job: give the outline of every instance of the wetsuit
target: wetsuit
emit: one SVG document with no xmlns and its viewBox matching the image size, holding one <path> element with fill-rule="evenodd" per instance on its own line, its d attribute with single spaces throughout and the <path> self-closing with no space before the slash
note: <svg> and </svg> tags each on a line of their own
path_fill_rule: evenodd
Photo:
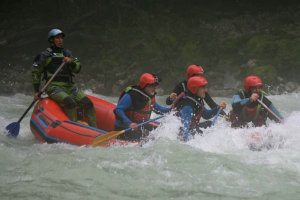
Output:
<svg viewBox="0 0 300 200">
<path fill-rule="evenodd" d="M 36 57 L 33 64 L 32 77 L 35 92 L 39 92 L 40 84 L 42 79 L 49 80 L 50 78 L 56 71 L 61 64 L 64 57 L 70 57 L 71 63 L 65 65 L 48 86 L 46 89 L 48 96 L 64 108 L 66 115 L 73 121 L 77 121 L 77 111 L 76 106 L 78 105 L 83 108 L 85 115 L 87 121 L 90 126 L 97 127 L 95 110 L 92 101 L 82 92 L 73 84 L 72 78 L 74 73 L 80 73 L 81 65 L 78 59 L 72 55 L 72 53 L 67 49 L 59 48 L 55 47 L 51 47 L 42 52 L 38 55 Z"/>
<path fill-rule="evenodd" d="M 186 95 L 181 97 L 176 103 L 175 107 L 177 111 L 177 114 L 181 117 L 181 121 L 183 125 L 180 132 L 180 136 L 184 141 L 188 141 L 189 140 L 191 135 L 193 135 L 197 133 L 202 133 L 200 123 L 199 124 L 201 116 L 205 119 L 209 119 L 213 117 L 217 112 L 218 111 L 217 107 L 214 108 L 210 110 L 206 109 L 203 102 L 203 99 L 187 91 Z"/>
<path fill-rule="evenodd" d="M 181 82 L 174 88 L 172 93 L 176 93 L 177 95 L 177 96 L 183 92 L 187 91 L 187 81 L 185 80 Z M 206 91 L 204 101 L 207 103 L 210 108 L 214 108 L 218 105 L 215 102 L 207 92 Z M 170 95 L 168 98 L 167 96 L 166 103 L 168 105 L 170 105 L 174 102 L 170 99 Z M 226 114 L 222 109 L 221 113 L 222 115 L 226 115 Z"/>
</svg>

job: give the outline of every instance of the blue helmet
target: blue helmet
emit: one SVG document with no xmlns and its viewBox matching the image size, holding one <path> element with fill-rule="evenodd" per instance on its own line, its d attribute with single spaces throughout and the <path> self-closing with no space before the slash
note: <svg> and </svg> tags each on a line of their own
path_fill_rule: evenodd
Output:
<svg viewBox="0 0 300 200">
<path fill-rule="evenodd" d="M 63 35 L 64 38 L 65 36 L 65 34 L 63 33 L 64 32 L 59 29 L 51 29 L 48 34 L 48 40 L 51 38 L 61 34 Z"/>
</svg>

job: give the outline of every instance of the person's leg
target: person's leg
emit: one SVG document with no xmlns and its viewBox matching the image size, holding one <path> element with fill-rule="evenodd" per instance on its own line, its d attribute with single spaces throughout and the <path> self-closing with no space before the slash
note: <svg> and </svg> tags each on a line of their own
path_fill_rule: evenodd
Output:
<svg viewBox="0 0 300 200">
<path fill-rule="evenodd" d="M 97 123 L 96 114 L 92 101 L 87 97 L 85 97 L 81 99 L 82 106 L 84 110 L 85 115 L 87 122 L 89 125 L 97 128 Z"/>
<path fill-rule="evenodd" d="M 92 126 L 97 128 L 97 123 L 96 114 L 93 103 L 84 93 L 80 91 L 76 88 L 73 88 L 71 91 L 71 93 L 73 97 L 79 106 L 83 108 L 87 123 L 90 125 L 88 126 Z"/>
<path fill-rule="evenodd" d="M 61 90 L 56 93 L 52 93 L 50 96 L 50 98 L 56 102 L 61 106 L 64 108 L 65 114 L 69 117 L 71 121 L 77 121 L 77 114 L 76 107 L 76 103 L 69 94 L 68 94 L 62 90 Z"/>
</svg>

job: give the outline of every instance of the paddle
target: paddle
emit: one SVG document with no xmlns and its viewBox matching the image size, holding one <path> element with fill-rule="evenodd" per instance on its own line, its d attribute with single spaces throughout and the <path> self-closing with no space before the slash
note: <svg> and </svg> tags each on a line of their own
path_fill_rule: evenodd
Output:
<svg viewBox="0 0 300 200">
<path fill-rule="evenodd" d="M 230 119 L 228 115 L 224 115 L 220 114 L 218 115 L 228 121 L 230 120 Z"/>
<path fill-rule="evenodd" d="M 130 130 L 131 130 L 131 128 L 127 128 L 127 129 L 119 131 L 112 131 L 108 133 L 97 136 L 94 140 L 92 146 L 93 147 L 99 146 L 104 143 L 124 133 Z M 162 115 L 157 117 L 141 123 L 136 126 L 139 127 L 146 124 L 159 119 L 164 117 L 164 115 Z"/>
<path fill-rule="evenodd" d="M 258 99 L 256 100 L 269 112 L 281 123 L 283 123 L 283 121 L 272 111 L 260 100 Z"/>
<path fill-rule="evenodd" d="M 14 122 L 5 127 L 8 132 L 7 136 L 17 137 L 19 133 L 20 125 L 20 123 L 25 116 L 32 107 L 38 100 L 37 98 L 37 100 L 33 100 L 33 101 L 24 113 L 17 122 Z M 65 64 L 65 62 L 63 62 L 56 71 L 47 82 L 40 92 L 39 91 L 38 98 L 42 94 L 50 83 L 55 77 L 63 67 Z"/>
<path fill-rule="evenodd" d="M 217 113 L 214 118 L 210 126 L 211 127 L 214 125 L 219 115 L 222 110 L 223 109 L 219 108 Z"/>
</svg>

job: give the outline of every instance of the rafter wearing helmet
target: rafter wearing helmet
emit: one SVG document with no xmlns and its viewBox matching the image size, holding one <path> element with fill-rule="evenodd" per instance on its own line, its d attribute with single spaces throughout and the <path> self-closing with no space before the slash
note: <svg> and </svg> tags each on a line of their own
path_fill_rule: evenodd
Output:
<svg viewBox="0 0 300 200">
<path fill-rule="evenodd" d="M 267 118 L 280 122 L 272 115 L 263 107 L 259 104 L 257 100 L 259 99 L 272 111 L 278 116 L 283 119 L 279 112 L 272 103 L 266 96 L 266 93 L 262 90 L 263 84 L 262 80 L 257 76 L 247 76 L 244 81 L 244 89 L 240 89 L 233 97 L 232 102 L 232 109 L 229 114 L 230 116 L 231 126 L 236 128 L 237 127 L 247 127 L 251 125 L 258 127 L 261 126 L 266 125 Z"/>
<path fill-rule="evenodd" d="M 149 120 L 152 112 L 159 113 L 159 114 L 169 112 L 170 108 L 163 107 L 158 104 L 155 99 L 157 85 L 158 86 L 161 79 L 157 76 L 149 73 L 145 73 L 140 76 L 138 85 L 132 85 L 123 90 L 120 96 L 119 101 L 114 111 L 116 118 L 115 126 L 115 130 L 118 131 L 125 129 L 129 127 L 134 130 L 126 132 L 118 137 L 119 139 L 126 140 L 136 140 L 136 141 L 140 140 L 148 135 L 150 131 L 156 128 L 157 124 L 150 123 L 145 125 L 141 128 L 137 128 L 138 123 L 144 122 Z"/>
<path fill-rule="evenodd" d="M 185 75 L 186 75 L 186 80 L 184 80 L 177 84 L 170 95 L 168 96 L 166 100 L 166 104 L 169 105 L 173 104 L 176 100 L 177 97 L 184 95 L 184 91 L 185 93 L 187 90 L 187 82 L 191 77 L 200 76 L 204 76 L 204 71 L 202 67 L 198 65 L 192 64 L 194 65 L 190 65 L 187 67 Z M 214 108 L 218 105 L 217 104 L 211 97 L 208 92 L 206 92 L 204 100 L 210 108 Z M 202 127 L 205 128 L 211 123 L 209 122 L 203 122 Z M 227 115 L 222 109 L 221 113 L 223 116 Z"/>
<path fill-rule="evenodd" d="M 63 67 L 60 72 L 56 75 L 52 81 L 46 89 L 46 92 L 50 98 L 56 102 L 64 108 L 65 112 L 69 119 L 73 121 L 77 121 L 78 119 L 76 107 L 77 105 L 82 108 L 85 112 L 85 117 L 87 121 L 90 126 L 97 127 L 96 116 L 94 107 L 92 101 L 81 91 L 74 85 L 73 78 L 74 74 L 79 73 L 81 69 L 81 65 L 78 59 L 72 55 L 71 51 L 67 49 L 63 48 L 65 33 L 59 29 L 56 28 L 49 31 L 48 35 L 48 39 L 50 47 L 43 51 L 35 57 L 33 65 L 32 74 L 32 80 L 34 87 L 35 94 L 34 97 L 37 101 L 39 98 L 39 90 L 42 79 L 49 80 L 63 62 L 65 63 Z"/>
<path fill-rule="evenodd" d="M 221 104 L 210 110 L 206 109 L 204 105 L 203 99 L 204 99 L 207 92 L 207 87 L 208 83 L 206 79 L 203 77 L 198 76 L 194 76 L 189 79 L 187 83 L 187 89 L 186 93 L 182 96 L 180 96 L 174 107 L 176 109 L 178 117 L 181 117 L 182 127 L 179 135 L 180 139 L 186 141 L 190 140 L 191 137 L 197 133 L 201 134 L 202 132 L 200 124 L 200 118 L 208 119 L 212 118 L 217 112 L 219 108 L 225 109 L 226 107 L 225 102 L 221 102 Z M 208 123 L 207 127 L 210 125 Z"/>
</svg>

